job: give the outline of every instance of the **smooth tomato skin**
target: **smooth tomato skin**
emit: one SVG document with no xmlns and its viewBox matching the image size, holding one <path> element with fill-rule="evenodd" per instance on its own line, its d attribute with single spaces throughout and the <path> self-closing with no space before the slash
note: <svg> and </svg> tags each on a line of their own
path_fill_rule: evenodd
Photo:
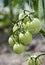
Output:
<svg viewBox="0 0 45 65">
<path fill-rule="evenodd" d="M 27 61 L 27 63 L 28 65 L 32 65 L 32 60 L 29 58 Z"/>
<path fill-rule="evenodd" d="M 21 43 L 25 45 L 29 44 L 32 40 L 32 34 L 27 31 L 26 32 L 25 34 L 21 33 L 19 35 L 19 39 Z"/>
<path fill-rule="evenodd" d="M 15 45 L 14 43 L 13 50 L 16 54 L 20 54 L 23 53 L 25 48 L 24 47 L 20 42 L 20 45 L 17 41 Z"/>
<path fill-rule="evenodd" d="M 15 44 L 15 40 L 13 36 L 10 36 L 8 40 L 10 46 L 13 46 Z"/>
<path fill-rule="evenodd" d="M 29 18 L 27 16 L 25 19 L 24 17 L 23 23 L 25 23 L 26 25 L 27 21 L 29 21 Z"/>
<path fill-rule="evenodd" d="M 35 65 L 35 60 L 34 56 L 31 60 L 31 58 L 28 58 L 27 63 L 29 65 Z"/>
<path fill-rule="evenodd" d="M 36 63 L 37 65 L 41 65 L 41 60 L 39 59 L 37 59 Z"/>
<path fill-rule="evenodd" d="M 14 24 L 13 31 L 14 33 L 16 31 L 18 27 L 15 25 Z"/>
<path fill-rule="evenodd" d="M 40 58 L 37 58 L 36 63 L 36 65 L 41 65 L 42 62 L 42 58 L 38 57 Z"/>
<path fill-rule="evenodd" d="M 28 20 L 26 24 L 25 23 L 25 28 L 26 30 L 30 30 L 29 26 L 30 28 L 30 22 Z"/>
<path fill-rule="evenodd" d="M 19 14 L 19 20 L 25 17 L 24 13 L 23 12 Z"/>
<path fill-rule="evenodd" d="M 18 27 L 19 26 L 15 25 L 14 24 L 13 31 L 17 36 L 19 32 L 18 29 L 17 31 Z"/>
<path fill-rule="evenodd" d="M 41 30 L 42 26 L 40 20 L 36 18 L 34 18 L 34 19 L 30 24 L 29 28 L 31 33 L 34 34 L 36 34 Z"/>
<path fill-rule="evenodd" d="M 32 33 L 32 34 L 36 34 L 41 30 L 42 26 L 42 25 L 39 19 L 35 18 L 34 19 L 32 22 L 27 22 L 25 28 L 26 29 Z"/>
</svg>

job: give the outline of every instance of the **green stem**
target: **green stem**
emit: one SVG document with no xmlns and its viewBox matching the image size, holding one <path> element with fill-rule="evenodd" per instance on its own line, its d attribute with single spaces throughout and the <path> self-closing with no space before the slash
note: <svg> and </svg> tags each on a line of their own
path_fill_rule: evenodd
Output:
<svg viewBox="0 0 45 65">
<path fill-rule="evenodd" d="M 24 10 L 24 12 L 31 12 L 28 10 Z"/>
<path fill-rule="evenodd" d="M 16 21 L 17 24 L 19 21 L 22 21 L 27 17 L 32 21 L 30 17 L 27 15 L 25 17 L 21 19 Z"/>
<path fill-rule="evenodd" d="M 29 16 L 27 14 L 25 17 L 21 19 L 16 21 L 16 23 L 20 21 L 21 21 L 25 20 L 23 19 Z"/>
<path fill-rule="evenodd" d="M 38 55 L 35 59 L 35 65 L 36 65 L 36 62 L 39 57 L 45 55 L 45 53 Z"/>
<path fill-rule="evenodd" d="M 29 12 L 29 14 L 34 14 L 33 10 L 31 13 L 29 10 L 24 10 L 24 14 L 25 12 Z"/>
<path fill-rule="evenodd" d="M 10 17 L 9 15 L 10 22 L 13 26 L 14 25 L 13 20 L 13 11 L 12 0 L 9 0 L 9 4 L 10 12 Z"/>
</svg>

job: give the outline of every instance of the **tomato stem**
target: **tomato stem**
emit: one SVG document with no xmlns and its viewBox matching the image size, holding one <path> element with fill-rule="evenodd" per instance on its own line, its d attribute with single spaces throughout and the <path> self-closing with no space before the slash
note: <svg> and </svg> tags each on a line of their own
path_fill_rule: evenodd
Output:
<svg viewBox="0 0 45 65">
<path fill-rule="evenodd" d="M 29 12 L 29 14 L 34 14 L 34 11 L 30 12 L 29 10 L 24 10 L 24 14 L 25 12 Z"/>
<path fill-rule="evenodd" d="M 23 19 L 29 16 L 27 14 L 25 17 L 21 19 L 16 21 L 16 23 L 20 21 L 21 21 L 25 20 Z"/>
<path fill-rule="evenodd" d="M 35 59 L 35 65 L 36 65 L 36 62 L 39 57 L 45 55 L 45 53 L 38 55 Z"/>
</svg>

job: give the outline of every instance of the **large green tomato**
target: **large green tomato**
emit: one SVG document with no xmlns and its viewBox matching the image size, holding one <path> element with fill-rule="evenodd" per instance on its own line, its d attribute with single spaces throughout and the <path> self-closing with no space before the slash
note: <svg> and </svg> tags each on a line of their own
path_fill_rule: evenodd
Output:
<svg viewBox="0 0 45 65">
<path fill-rule="evenodd" d="M 24 47 L 20 42 L 20 45 L 17 41 L 15 45 L 14 43 L 13 49 L 15 53 L 19 54 L 23 53 L 25 48 Z"/>
<path fill-rule="evenodd" d="M 25 28 L 31 32 L 32 34 L 36 34 L 37 33 L 41 30 L 42 26 L 40 20 L 36 18 L 33 18 L 35 19 L 31 22 L 27 22 Z"/>
<path fill-rule="evenodd" d="M 19 39 L 21 43 L 25 45 L 29 44 L 32 40 L 32 34 L 29 32 L 27 30 L 25 34 L 21 33 L 19 35 Z"/>
<path fill-rule="evenodd" d="M 8 41 L 10 46 L 13 46 L 15 43 L 15 39 L 12 35 L 11 38 L 10 36 Z"/>
<path fill-rule="evenodd" d="M 42 26 L 40 20 L 36 18 L 34 18 L 34 20 L 30 23 L 29 30 L 32 34 L 36 34 L 37 33 L 41 30 Z"/>
</svg>

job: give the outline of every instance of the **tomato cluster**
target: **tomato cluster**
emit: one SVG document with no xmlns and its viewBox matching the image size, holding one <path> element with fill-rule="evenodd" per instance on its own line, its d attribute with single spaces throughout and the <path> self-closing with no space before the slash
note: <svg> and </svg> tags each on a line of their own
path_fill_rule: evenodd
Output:
<svg viewBox="0 0 45 65">
<path fill-rule="evenodd" d="M 41 65 L 42 61 L 41 59 L 43 58 L 40 57 L 36 59 L 37 56 L 35 55 L 32 56 L 27 59 L 27 64 L 30 65 Z"/>
<path fill-rule="evenodd" d="M 38 33 L 41 29 L 42 26 L 40 20 L 37 18 L 32 19 L 34 20 L 30 20 L 30 15 L 29 14 L 27 15 L 26 13 L 22 12 L 23 13 L 19 14 L 19 18 L 18 19 L 20 20 L 16 21 L 16 23 L 14 25 L 13 29 L 13 33 L 12 34 L 9 38 L 9 44 L 12 46 L 15 53 L 20 54 L 23 52 L 24 52 L 25 48 L 25 45 L 31 44 L 30 43 L 32 40 L 32 34 L 34 34 Z"/>
</svg>

